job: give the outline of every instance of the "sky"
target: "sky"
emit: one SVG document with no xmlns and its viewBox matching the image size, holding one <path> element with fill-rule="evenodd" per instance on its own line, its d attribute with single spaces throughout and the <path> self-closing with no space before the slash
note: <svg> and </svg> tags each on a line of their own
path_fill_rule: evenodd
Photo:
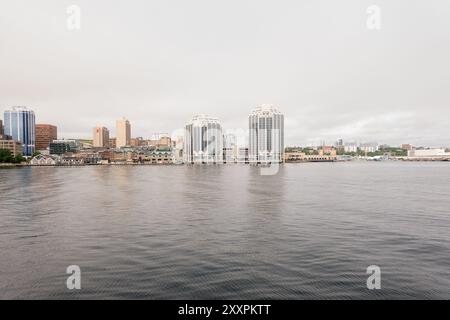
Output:
<svg viewBox="0 0 450 320">
<path fill-rule="evenodd" d="M 274 104 L 285 114 L 285 145 L 308 145 L 337 140 L 394 144 L 410 143 L 420 146 L 450 146 L 450 2 L 446 0 L 272 0 L 137 0 L 121 1 L 91 0 L 14 0 L 0 0 L 0 114 L 12 106 L 28 106 L 36 112 L 37 123 L 57 124 L 60 138 L 91 138 L 93 126 L 106 125 L 115 136 L 115 120 L 125 116 L 132 124 L 132 135 L 148 138 L 154 133 L 163 132 L 170 133 L 181 128 L 196 114 L 207 114 L 218 117 L 225 129 L 247 129 L 247 115 L 259 104 Z M 81 8 L 80 29 L 69 29 L 66 23 L 75 17 L 66 10 L 71 4 Z M 368 8 L 375 4 L 379 10 L 376 16 Z"/>
</svg>

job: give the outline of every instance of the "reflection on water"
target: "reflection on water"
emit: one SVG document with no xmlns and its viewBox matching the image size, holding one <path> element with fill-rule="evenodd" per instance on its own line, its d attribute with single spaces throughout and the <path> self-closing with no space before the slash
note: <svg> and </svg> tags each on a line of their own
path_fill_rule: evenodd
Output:
<svg viewBox="0 0 450 320">
<path fill-rule="evenodd" d="M 346 163 L 283 165 L 277 175 L 260 175 L 259 168 L 242 165 L 206 166 L 110 166 L 63 168 L 29 168 L 0 170 L 0 298 L 130 298 L 173 299 L 230 298 L 244 299 L 361 298 L 366 299 L 389 298 L 450 298 L 450 217 L 448 213 L 450 166 L 445 163 Z M 65 287 L 66 267 L 73 264 L 82 268 L 82 291 L 69 292 Z M 374 263 L 382 268 L 382 291 L 369 291 L 366 287 L 366 267 Z"/>
</svg>

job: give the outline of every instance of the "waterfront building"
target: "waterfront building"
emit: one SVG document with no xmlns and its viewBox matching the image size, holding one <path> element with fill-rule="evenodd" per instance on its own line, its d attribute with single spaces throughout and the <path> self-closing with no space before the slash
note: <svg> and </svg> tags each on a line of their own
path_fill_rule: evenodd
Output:
<svg viewBox="0 0 450 320">
<path fill-rule="evenodd" d="M 46 155 L 39 154 L 31 159 L 30 164 L 34 166 L 52 166 L 56 165 L 59 161 L 60 160 L 56 157 L 54 157 Z"/>
<path fill-rule="evenodd" d="M 53 140 L 57 140 L 57 127 L 53 125 L 47 124 L 36 124 L 36 150 L 46 150 L 48 149 L 50 144 Z"/>
<path fill-rule="evenodd" d="M 34 111 L 25 107 L 14 107 L 10 110 L 6 110 L 4 113 L 4 134 L 12 137 L 13 140 L 22 144 L 23 151 L 23 155 L 27 156 L 31 156 L 35 151 L 35 144 L 36 140 L 35 129 L 35 115 Z"/>
<path fill-rule="evenodd" d="M 131 127 L 130 123 L 127 119 L 123 118 L 121 119 L 116 121 L 116 148 L 127 147 L 125 146 L 130 146 L 131 140 Z"/>
<path fill-rule="evenodd" d="M 238 153 L 237 162 L 239 163 L 243 163 L 248 164 L 249 162 L 249 148 L 245 147 L 239 147 L 238 149 Z"/>
<path fill-rule="evenodd" d="M 435 148 L 433 149 L 413 149 L 409 151 L 408 152 L 408 157 L 419 157 L 417 158 L 424 157 L 450 157 L 450 153 L 446 152 L 446 150 L 442 148 Z"/>
<path fill-rule="evenodd" d="M 62 155 L 66 153 L 70 153 L 75 152 L 78 150 L 78 145 L 76 141 L 74 140 L 54 140 L 49 146 L 49 151 L 50 155 Z"/>
<path fill-rule="evenodd" d="M 356 142 L 351 142 L 353 143 L 346 143 L 344 146 L 344 152 L 347 153 L 357 153 L 358 151 L 358 146 Z"/>
<path fill-rule="evenodd" d="M 98 126 L 93 129 L 93 147 L 100 148 L 105 148 L 109 146 L 109 130 L 105 127 Z"/>
<path fill-rule="evenodd" d="M 149 164 L 172 164 L 174 161 L 173 149 L 170 147 L 161 147 L 147 150 L 142 150 L 134 154 L 132 158 L 134 163 Z"/>
<path fill-rule="evenodd" d="M 116 138 L 110 138 L 109 141 L 109 147 L 112 148 L 116 148 Z"/>
<path fill-rule="evenodd" d="M 284 115 L 275 107 L 271 105 L 261 105 L 254 109 L 249 116 L 249 162 L 253 164 L 276 163 L 283 162 L 284 156 Z"/>
<path fill-rule="evenodd" d="M 23 148 L 21 143 L 13 140 L 11 139 L 3 139 L 1 140 L 0 141 L 0 149 L 9 150 L 14 157 L 20 154 L 23 154 Z"/>
<path fill-rule="evenodd" d="M 223 137 L 221 124 L 217 118 L 212 117 L 205 115 L 196 115 L 185 127 L 185 139 L 183 156 L 186 163 L 196 164 L 207 163 L 223 163 Z"/>
<path fill-rule="evenodd" d="M 360 149 L 362 152 L 369 153 L 373 153 L 378 151 L 379 149 L 379 145 L 376 143 L 364 143 L 360 145 Z"/>
</svg>

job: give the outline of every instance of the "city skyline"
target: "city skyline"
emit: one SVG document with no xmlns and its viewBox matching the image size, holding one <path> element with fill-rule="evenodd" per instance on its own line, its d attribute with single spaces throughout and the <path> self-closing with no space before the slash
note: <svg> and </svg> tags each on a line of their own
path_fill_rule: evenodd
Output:
<svg viewBox="0 0 450 320">
<path fill-rule="evenodd" d="M 45 132 L 45 136 L 41 142 L 47 144 L 52 140 L 56 140 L 55 136 L 61 140 L 91 140 L 93 145 L 97 147 L 109 147 L 111 143 L 111 139 L 117 141 L 117 132 L 122 132 L 121 136 L 124 141 L 118 144 L 123 147 L 132 145 L 132 140 L 139 139 L 154 140 L 156 136 L 167 136 L 175 140 L 181 136 L 180 132 L 185 130 L 186 124 L 181 128 L 173 129 L 168 133 L 157 133 L 153 131 L 147 136 L 140 136 L 132 133 L 131 127 L 131 123 L 127 118 L 122 116 L 114 121 L 115 125 L 110 127 L 115 128 L 111 131 L 107 125 L 90 126 L 91 133 L 79 136 L 65 136 L 60 133 L 60 127 L 53 124 L 40 123 L 35 119 L 35 144 L 38 144 L 37 130 L 39 129 L 48 131 L 51 127 L 52 133 Z M 368 138 L 367 140 L 351 137 L 343 140 L 342 136 L 330 138 L 330 140 L 318 139 L 306 144 L 294 143 L 289 144 L 284 142 L 284 136 L 286 135 L 283 130 L 283 145 L 286 147 L 306 147 L 337 146 L 341 143 L 350 149 L 353 147 L 364 147 L 375 145 L 381 146 L 382 145 L 396 146 L 409 145 L 420 148 L 450 148 L 450 144 L 440 145 L 436 143 L 432 144 L 415 144 L 410 141 L 402 141 L 397 144 L 391 144 L 376 137 Z M 242 147 L 249 147 L 249 139 L 251 131 L 248 127 L 244 128 L 227 128 L 221 125 L 221 129 L 223 132 L 223 138 L 227 135 L 234 135 L 237 140 L 237 146 Z M 31 112 L 34 118 L 38 118 L 38 114 L 36 114 L 34 109 L 24 106 L 13 106 L 4 110 L 4 116 L 14 110 L 25 110 Z M 269 104 L 262 104 L 253 109 L 252 114 L 256 109 L 272 107 L 277 108 Z M 196 114 L 187 123 L 198 117 L 211 117 L 206 114 Z M 4 119 L 0 119 L 0 128 L 4 131 Z M 98 135 L 100 130 L 104 136 L 101 139 Z M 212 117 L 217 121 L 222 123 L 218 117 Z M 283 128 L 285 122 L 283 112 Z M 101 146 L 98 140 L 102 141 Z M 113 147 L 117 147 L 116 142 Z M 36 146 L 34 150 L 39 150 Z M 7 134 L 1 131 L 0 133 Z M 106 138 L 109 140 L 107 143 Z"/>
</svg>

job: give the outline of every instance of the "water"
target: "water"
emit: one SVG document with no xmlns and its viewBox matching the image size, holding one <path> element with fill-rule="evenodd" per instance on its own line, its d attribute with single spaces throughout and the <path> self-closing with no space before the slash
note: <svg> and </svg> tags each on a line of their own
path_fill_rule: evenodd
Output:
<svg viewBox="0 0 450 320">
<path fill-rule="evenodd" d="M 110 166 L 63 168 L 0 169 L 0 299 L 44 298 L 55 299 L 61 298 L 216 299 L 331 299 L 372 299 L 399 298 L 450 299 L 450 163 L 363 163 L 286 164 L 276 176 L 261 176 L 257 168 L 241 165 L 215 166 Z M 66 289 L 66 268 L 70 265 L 79 265 L 82 271 L 80 292 Z M 377 264 L 381 268 L 382 290 L 368 290 L 366 286 L 366 267 Z"/>
</svg>

